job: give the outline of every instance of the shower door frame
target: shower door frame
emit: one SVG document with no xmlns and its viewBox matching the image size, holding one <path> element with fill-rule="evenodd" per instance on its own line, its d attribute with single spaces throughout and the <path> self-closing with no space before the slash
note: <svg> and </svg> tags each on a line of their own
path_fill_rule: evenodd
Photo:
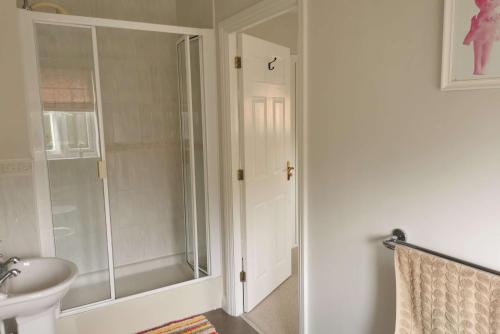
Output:
<svg viewBox="0 0 500 334">
<path fill-rule="evenodd" d="M 184 286 L 219 277 L 222 273 L 221 262 L 221 247 L 219 166 L 217 96 L 216 85 L 209 82 L 216 82 L 215 34 L 213 29 L 206 29 L 99 18 L 44 13 L 18 9 L 19 21 L 25 69 L 26 106 L 30 131 L 30 141 L 33 160 L 33 177 L 37 216 L 36 216 L 39 229 L 41 257 L 55 257 L 55 244 L 48 171 L 43 130 L 38 61 L 35 31 L 35 24 L 57 25 L 90 29 L 92 33 L 93 54 L 97 112 L 99 127 L 99 143 L 101 154 L 101 159 L 105 161 L 105 150 L 100 79 L 96 28 L 112 28 L 183 35 L 187 42 L 191 36 L 201 36 L 202 66 L 201 70 L 202 80 L 204 163 L 207 228 L 207 235 L 209 240 L 207 256 L 210 264 L 209 275 L 200 279 L 195 265 L 194 279 L 184 282 L 116 299 L 115 290 L 115 280 L 113 260 L 112 235 L 107 177 L 102 178 L 105 202 L 109 281 L 111 292 L 110 298 L 97 302 L 62 311 L 62 317 L 147 295 Z M 191 100 L 191 85 L 187 82 L 187 93 Z M 192 122 L 192 101 L 190 101 L 189 114 Z M 190 166 L 192 174 L 194 166 Z M 186 43 L 187 49 L 190 43 Z M 189 141 L 193 143 L 193 138 Z"/>
<path fill-rule="evenodd" d="M 199 58 L 200 66 L 204 68 L 203 49 L 203 38 L 198 35 L 194 36 L 184 36 L 176 41 L 176 50 L 177 58 L 179 58 L 179 46 L 184 42 L 184 50 L 186 59 L 186 83 L 191 89 L 186 92 L 189 103 L 188 107 L 190 116 L 190 121 L 189 132 L 193 131 L 194 122 L 193 119 L 192 91 L 191 56 L 190 42 L 196 40 L 199 48 Z M 199 271 L 208 276 L 211 271 L 210 256 L 207 257 L 207 270 L 200 269 L 199 265 L 198 236 L 198 219 L 197 214 L 193 214 L 193 223 L 195 231 L 193 236 L 194 242 L 193 265 L 189 261 L 189 248 L 187 228 L 188 222 L 188 214 L 185 212 L 186 236 L 186 262 L 199 276 Z M 202 125 L 202 137 L 206 138 L 206 130 L 205 125 L 206 121 L 205 112 L 205 107 L 203 104 L 201 107 Z M 193 140 L 190 144 L 190 159 L 194 160 L 194 136 Z M 182 130 L 182 109 L 180 106 L 181 138 L 181 146 L 184 146 Z M 200 73 L 200 87 L 203 87 L 205 80 L 203 70 Z M 182 89 L 179 83 L 179 105 L 182 104 L 181 100 Z M 191 192 L 196 191 L 196 182 L 191 183 Z M 205 173 L 203 186 L 206 190 L 207 177 L 207 173 Z M 206 195 L 204 204 L 206 212 L 209 204 Z M 206 233 L 206 245 L 209 245 L 210 239 L 209 233 Z M 180 64 L 178 61 L 177 66 L 180 80 Z M 206 231 L 208 232 L 208 225 L 206 221 Z M 191 169 L 190 173 L 193 174 L 195 170 Z M 204 100 L 203 91 L 202 92 L 202 100 Z M 185 177 L 183 168 L 183 179 Z M 185 164 L 184 157 L 183 158 L 183 164 Z M 197 266 L 198 270 L 194 270 Z M 197 206 L 196 198 L 195 205 Z M 189 55 L 189 62 L 187 60 Z M 207 218 L 207 211 L 205 215 Z M 193 178 L 195 175 L 191 175 Z M 185 199 L 185 191 L 184 196 Z"/>
</svg>

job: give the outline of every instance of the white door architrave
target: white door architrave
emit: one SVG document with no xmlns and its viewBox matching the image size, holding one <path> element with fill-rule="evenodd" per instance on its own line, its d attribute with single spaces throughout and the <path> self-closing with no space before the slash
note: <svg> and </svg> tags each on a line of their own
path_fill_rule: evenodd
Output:
<svg viewBox="0 0 500 334">
<path fill-rule="evenodd" d="M 218 28 L 219 50 L 219 66 L 221 94 L 220 104 L 221 114 L 221 130 L 222 176 L 222 214 L 224 231 L 225 293 L 223 304 L 224 309 L 229 315 L 238 316 L 244 312 L 243 303 L 243 286 L 240 281 L 240 274 L 242 267 L 243 248 L 241 235 L 242 231 L 242 188 L 238 176 L 238 169 L 242 168 L 241 149 L 238 111 L 239 107 L 238 90 L 238 77 L 234 59 L 237 55 L 237 34 L 247 29 L 290 11 L 299 10 L 299 61 L 297 73 L 297 89 L 296 144 L 297 155 L 296 159 L 297 205 L 299 228 L 299 257 L 300 333 L 304 333 L 304 322 L 306 318 L 304 307 L 304 288 L 306 281 L 304 273 L 304 224 L 303 219 L 305 212 L 304 178 L 304 167 L 303 162 L 306 154 L 304 142 L 305 116 L 304 107 L 307 101 L 307 81 L 304 65 L 307 59 L 306 44 L 306 20 L 307 0 L 264 0 L 219 23 Z"/>
</svg>

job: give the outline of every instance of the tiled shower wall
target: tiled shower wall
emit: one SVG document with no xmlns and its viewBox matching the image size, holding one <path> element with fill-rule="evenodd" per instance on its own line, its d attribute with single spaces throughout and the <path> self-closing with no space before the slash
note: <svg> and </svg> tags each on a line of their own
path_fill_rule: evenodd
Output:
<svg viewBox="0 0 500 334">
<path fill-rule="evenodd" d="M 100 28 L 97 31 L 103 104 L 104 127 L 109 176 L 110 203 L 115 265 L 119 266 L 185 253 L 185 235 L 180 128 L 178 90 L 176 42 L 181 36 L 161 33 L 132 31 L 120 29 Z"/>
<path fill-rule="evenodd" d="M 97 39 L 103 110 L 102 110 L 107 163 L 114 263 L 118 267 L 180 255 L 185 252 L 185 235 L 180 126 L 179 112 L 176 43 L 181 36 L 162 33 L 133 31 L 123 29 L 97 28 Z M 101 184 L 96 171 L 97 161 L 93 158 L 48 161 L 53 210 L 72 211 L 58 213 L 54 219 L 56 243 L 56 255 L 75 261 L 83 273 L 99 271 L 107 268 L 106 232 L 104 222 L 104 201 Z M 68 75 L 76 69 L 83 72 L 89 72 L 89 32 L 84 30 L 61 31 L 58 27 L 38 27 L 40 37 L 39 52 L 44 73 L 51 69 L 60 69 L 62 80 L 66 79 L 65 70 L 70 68 Z"/>
<path fill-rule="evenodd" d="M 51 0 L 50 2 L 60 5 L 68 11 L 70 15 L 94 17 L 114 19 L 172 25 L 190 26 L 200 28 L 213 28 L 212 18 L 213 8 L 212 0 L 104 0 Z M 17 0 L 18 7 L 22 6 L 23 0 Z"/>
<path fill-rule="evenodd" d="M 35 207 L 33 195 L 32 166 L 31 160 L 27 159 L 25 160 L 0 160 L 0 252 L 6 257 L 15 255 L 17 256 L 26 257 L 39 255 L 39 238 L 38 229 L 35 218 Z"/>
<path fill-rule="evenodd" d="M 64 159 L 48 161 L 48 165 L 50 181 L 54 231 L 54 236 L 56 243 L 56 255 L 74 262 L 78 267 L 80 273 L 94 272 L 107 269 L 108 265 L 106 232 L 103 189 L 102 182 L 97 176 L 97 159 Z"/>
<path fill-rule="evenodd" d="M 116 152 L 111 153 L 109 157 L 111 168 L 116 168 L 119 175 L 113 188 L 124 203 L 118 211 L 119 228 L 123 227 L 123 233 L 117 233 L 118 244 L 124 244 L 134 239 L 140 239 L 144 232 L 135 233 L 132 222 L 145 221 L 147 217 L 155 212 L 170 222 L 179 219 L 179 213 L 173 214 L 167 212 L 179 212 L 179 200 L 182 195 L 178 184 L 181 180 L 180 169 L 168 167 L 171 162 L 164 161 L 150 162 L 153 158 L 169 151 L 173 155 L 177 149 L 165 145 L 161 148 L 150 147 L 141 151 L 129 151 L 118 148 L 122 137 L 128 130 L 123 131 L 127 124 L 137 123 L 141 125 L 131 129 L 126 135 L 156 138 L 159 127 L 167 118 L 171 124 L 176 123 L 175 116 L 170 112 L 163 114 L 159 112 L 145 113 L 141 117 L 151 117 L 149 121 L 142 120 L 132 113 L 127 113 L 127 108 L 123 108 L 120 120 L 112 126 L 117 130 L 112 132 L 115 139 Z M 7 256 L 15 255 L 22 256 L 35 256 L 40 254 L 39 238 L 33 189 L 31 159 L 20 161 L 0 160 L 0 241 L 0 252 Z M 115 0 L 53 0 L 52 2 L 62 5 L 74 15 L 141 21 L 154 23 L 187 25 L 206 28 L 212 27 L 212 0 L 150 0 L 146 2 L 141 0 L 121 0 L 118 7 Z M 184 249 L 184 237 L 177 237 L 172 243 L 160 245 L 159 234 L 155 234 L 152 240 L 143 240 L 143 244 L 152 243 L 149 250 L 139 247 L 123 251 L 118 260 L 120 265 L 144 256 L 156 257 L 160 254 L 175 253 Z M 144 184 L 140 185 L 139 175 L 151 173 L 159 177 L 152 178 L 160 184 L 175 184 L 176 199 L 160 202 L 158 194 L 151 190 L 151 185 Z M 145 216 L 125 214 L 132 211 L 128 205 L 138 199 L 129 196 L 131 188 L 140 189 L 146 200 L 141 201 Z M 162 232 L 179 235 L 181 227 L 167 224 Z M 112 110 L 104 116 L 113 118 L 113 106 L 108 103 L 104 109 Z M 134 160 L 137 167 L 127 170 L 126 164 Z M 163 134 L 170 138 L 179 136 L 174 131 Z M 130 47 L 125 44 L 121 44 L 122 51 Z M 22 6 L 22 1 L 18 1 L 18 7 Z M 159 206 L 161 211 L 155 211 Z M 117 200 L 112 198 L 116 205 Z"/>
</svg>

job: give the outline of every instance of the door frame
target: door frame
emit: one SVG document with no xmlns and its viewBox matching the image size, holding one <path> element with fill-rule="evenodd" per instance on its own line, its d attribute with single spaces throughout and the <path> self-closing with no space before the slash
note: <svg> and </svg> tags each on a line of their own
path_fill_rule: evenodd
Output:
<svg viewBox="0 0 500 334">
<path fill-rule="evenodd" d="M 239 182 L 242 189 L 242 212 L 241 217 L 243 254 L 242 263 L 244 278 L 243 290 L 244 312 L 249 313 L 292 275 L 293 250 L 295 235 L 295 198 L 296 174 L 287 180 L 288 166 L 296 164 L 295 125 L 295 115 L 292 79 L 293 75 L 291 48 L 280 44 L 276 40 L 272 42 L 249 34 L 245 32 L 238 34 L 238 56 L 242 58 L 243 66 L 238 70 L 240 106 L 239 110 L 241 151 L 240 152 L 241 164 L 244 176 Z M 268 64 L 273 58 L 278 59 L 275 72 L 267 70 Z M 261 147 L 264 141 L 272 145 L 266 149 Z M 267 119 L 261 124 L 260 115 Z M 259 257 L 268 257 L 268 261 Z M 266 70 L 261 73 L 259 69 Z"/>
<path fill-rule="evenodd" d="M 305 312 L 305 305 L 304 236 L 305 198 L 304 194 L 305 184 L 304 180 L 305 154 L 304 146 L 305 136 L 305 109 L 307 86 L 305 67 L 307 57 L 306 48 L 306 19 L 307 0 L 264 0 L 220 22 L 218 26 L 220 91 L 221 129 L 221 150 L 222 214 L 224 233 L 225 294 L 223 302 L 223 308 L 229 315 L 238 316 L 243 314 L 243 287 L 240 281 L 240 273 L 242 269 L 243 248 L 242 239 L 242 220 L 244 213 L 242 209 L 242 200 L 243 188 L 237 178 L 237 170 L 243 167 L 241 163 L 242 148 L 240 138 L 238 84 L 238 74 L 234 61 L 237 54 L 237 34 L 247 29 L 291 11 L 298 10 L 299 18 L 299 58 L 297 76 L 297 95 L 295 134 L 297 178 L 296 194 L 297 206 L 299 257 L 299 332 L 304 334 Z"/>
</svg>

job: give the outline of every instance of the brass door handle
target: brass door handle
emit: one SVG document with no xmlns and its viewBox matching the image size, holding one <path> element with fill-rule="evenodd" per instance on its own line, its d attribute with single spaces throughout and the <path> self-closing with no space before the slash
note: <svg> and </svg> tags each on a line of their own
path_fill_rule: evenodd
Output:
<svg viewBox="0 0 500 334">
<path fill-rule="evenodd" d="M 287 179 L 289 182 L 292 176 L 293 176 L 293 172 L 295 169 L 291 164 L 291 162 L 289 161 L 287 161 Z"/>
</svg>

